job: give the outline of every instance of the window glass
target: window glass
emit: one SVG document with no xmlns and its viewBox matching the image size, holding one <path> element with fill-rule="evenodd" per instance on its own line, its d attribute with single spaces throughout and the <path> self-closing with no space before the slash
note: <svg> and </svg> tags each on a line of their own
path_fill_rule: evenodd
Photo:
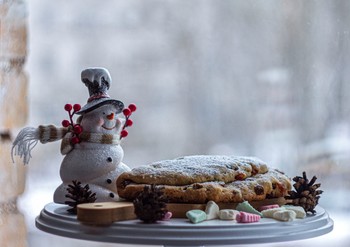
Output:
<svg viewBox="0 0 350 247">
<path fill-rule="evenodd" d="M 86 103 L 89 94 L 80 79 L 81 69 L 93 66 L 106 67 L 110 72 L 113 80 L 109 93 L 111 97 L 123 101 L 126 105 L 134 103 L 139 107 L 133 116 L 134 124 L 122 144 L 125 154 L 123 162 L 132 167 L 147 164 L 153 161 L 194 154 L 216 154 L 256 156 L 293 177 L 306 171 L 310 178 L 316 174 L 324 192 L 320 204 L 341 218 L 349 220 L 347 212 L 350 208 L 345 195 L 349 192 L 350 158 L 350 62 L 349 21 L 350 1 L 216 1 L 212 0 L 198 1 L 50 1 L 30 0 L 28 4 L 29 15 L 30 45 L 27 69 L 30 76 L 30 126 L 53 123 L 59 125 L 66 116 L 63 106 L 67 103 Z M 59 153 L 59 143 L 36 146 L 28 172 L 27 190 L 22 203 L 26 208 L 30 224 L 44 205 L 52 200 L 52 193 L 60 182 L 59 171 L 62 157 Z M 334 231 L 333 235 L 321 237 L 328 246 L 333 239 L 350 239 L 346 232 Z M 311 242 L 304 241 L 305 246 Z"/>
</svg>

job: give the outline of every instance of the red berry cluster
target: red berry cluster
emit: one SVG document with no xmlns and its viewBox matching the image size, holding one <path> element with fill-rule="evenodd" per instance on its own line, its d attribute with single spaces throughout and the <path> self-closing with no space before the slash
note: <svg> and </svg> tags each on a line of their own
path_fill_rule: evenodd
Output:
<svg viewBox="0 0 350 247">
<path fill-rule="evenodd" d="M 130 119 L 129 119 L 133 112 L 135 112 L 137 108 L 135 104 L 131 104 L 127 107 L 129 108 L 124 108 L 123 111 L 122 111 L 126 119 L 124 125 L 120 134 L 120 140 L 128 135 L 128 130 L 127 132 L 126 127 L 129 127 L 133 125 L 133 121 Z"/>
<path fill-rule="evenodd" d="M 69 116 L 69 120 L 63 120 L 62 122 L 62 126 L 67 128 L 68 127 L 73 134 L 72 139 L 71 137 L 71 142 L 73 145 L 78 143 L 80 142 L 79 135 L 80 134 L 81 134 L 83 130 L 80 124 L 74 124 L 73 118 L 74 114 L 80 110 L 81 108 L 82 107 L 78 104 L 74 104 L 73 106 L 70 104 L 66 104 L 64 107 L 64 109 L 68 112 Z"/>
</svg>

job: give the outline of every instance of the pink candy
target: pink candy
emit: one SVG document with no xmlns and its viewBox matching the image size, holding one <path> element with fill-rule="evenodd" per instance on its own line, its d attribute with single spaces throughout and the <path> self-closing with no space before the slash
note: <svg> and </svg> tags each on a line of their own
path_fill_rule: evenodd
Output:
<svg viewBox="0 0 350 247">
<path fill-rule="evenodd" d="M 164 216 L 162 220 L 170 220 L 172 218 L 172 214 L 169 210 Z"/>
<path fill-rule="evenodd" d="M 236 217 L 236 221 L 239 223 L 251 223 L 260 221 L 260 217 L 261 218 L 259 215 L 245 212 L 240 212 Z"/>
<path fill-rule="evenodd" d="M 261 212 L 261 211 L 269 209 L 277 208 L 281 207 L 277 204 L 273 204 L 271 205 L 267 205 L 259 207 L 259 211 Z"/>
</svg>

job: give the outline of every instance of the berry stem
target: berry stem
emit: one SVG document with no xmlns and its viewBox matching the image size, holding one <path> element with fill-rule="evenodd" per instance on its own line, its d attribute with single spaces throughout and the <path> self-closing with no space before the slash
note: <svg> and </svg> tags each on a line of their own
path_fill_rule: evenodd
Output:
<svg viewBox="0 0 350 247">
<path fill-rule="evenodd" d="M 128 125 L 129 121 L 130 116 L 131 118 L 132 113 L 136 111 L 136 105 L 134 104 L 130 104 L 128 108 L 124 108 L 124 110 L 122 111 L 125 117 L 125 121 L 122 128 L 121 133 L 120 139 L 120 140 L 125 137 L 127 136 L 127 135 L 127 131 L 125 129 L 126 127 L 130 127 L 132 124 L 132 122 L 130 119 L 131 123 L 130 125 Z M 122 133 L 123 131 L 126 132 L 126 133 L 126 135 L 122 135 L 125 133 Z"/>
<path fill-rule="evenodd" d="M 71 113 L 71 111 L 67 112 L 69 113 L 70 122 L 72 127 L 74 126 L 73 117 L 73 116 L 75 112 Z"/>
<path fill-rule="evenodd" d="M 127 126 L 128 118 L 129 120 L 130 116 L 126 116 L 124 124 L 122 130 L 124 130 Z"/>
<path fill-rule="evenodd" d="M 124 123 L 121 131 L 123 131 L 127 126 L 127 122 L 130 116 L 129 114 L 129 116 L 125 116 L 125 122 Z M 123 137 L 124 136 L 120 136 L 120 141 Z"/>
<path fill-rule="evenodd" d="M 82 131 L 80 124 L 74 124 L 73 116 L 81 109 L 81 106 L 78 104 L 74 104 L 73 108 L 71 104 L 66 104 L 65 106 L 65 110 L 67 111 L 69 116 L 69 120 L 64 120 L 62 123 L 66 121 L 67 123 L 68 124 L 64 123 L 64 127 L 67 127 L 68 129 L 72 134 L 71 142 L 73 145 L 78 143 L 80 142 L 79 135 Z"/>
</svg>

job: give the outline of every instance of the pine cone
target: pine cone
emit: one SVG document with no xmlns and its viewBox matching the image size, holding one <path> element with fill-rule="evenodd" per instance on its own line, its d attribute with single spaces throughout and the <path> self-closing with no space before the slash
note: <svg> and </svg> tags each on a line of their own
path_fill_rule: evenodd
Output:
<svg viewBox="0 0 350 247">
<path fill-rule="evenodd" d="M 74 201 L 64 201 L 66 202 L 64 203 L 73 208 L 68 209 L 67 211 L 71 213 L 77 214 L 77 205 L 84 203 L 92 203 L 96 201 L 96 193 L 92 193 L 92 190 L 91 192 L 88 184 L 87 184 L 83 187 L 81 186 L 81 182 L 74 180 L 73 179 L 72 184 L 69 184 L 67 189 L 68 193 L 68 194 L 65 195 L 66 198 L 70 198 Z"/>
<path fill-rule="evenodd" d="M 135 198 L 133 202 L 135 210 L 134 212 L 138 218 L 146 223 L 154 223 L 159 220 L 162 220 L 168 211 L 166 208 L 166 199 L 163 194 L 162 190 L 154 185 L 149 186 L 145 186 L 143 192 L 139 193 L 139 195 Z"/>
<path fill-rule="evenodd" d="M 298 176 L 294 177 L 293 180 L 295 182 L 293 185 L 295 191 L 289 191 L 288 194 L 290 194 L 284 198 L 287 200 L 291 200 L 291 202 L 286 203 L 289 204 L 303 207 L 306 213 L 307 212 L 316 213 L 315 208 L 318 203 L 320 196 L 323 192 L 322 190 L 317 189 L 321 186 L 320 182 L 319 184 L 315 184 L 317 177 L 315 176 L 314 175 L 310 182 L 306 176 L 306 172 L 304 171 L 302 175 L 302 177 Z"/>
</svg>

